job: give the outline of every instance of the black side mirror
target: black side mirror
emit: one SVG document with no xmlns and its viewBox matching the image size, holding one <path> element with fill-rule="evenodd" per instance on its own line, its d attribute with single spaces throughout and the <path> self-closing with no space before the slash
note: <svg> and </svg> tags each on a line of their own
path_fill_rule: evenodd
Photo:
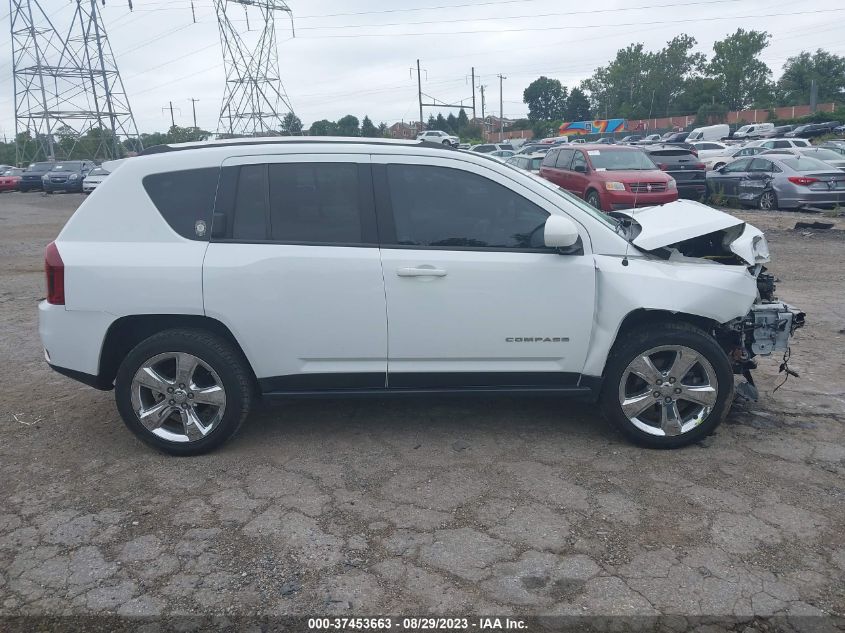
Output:
<svg viewBox="0 0 845 633">
<path fill-rule="evenodd" d="M 586 173 L 587 169 L 586 165 L 578 164 L 580 165 L 576 165 L 573 167 L 573 171 L 581 173 Z"/>
</svg>

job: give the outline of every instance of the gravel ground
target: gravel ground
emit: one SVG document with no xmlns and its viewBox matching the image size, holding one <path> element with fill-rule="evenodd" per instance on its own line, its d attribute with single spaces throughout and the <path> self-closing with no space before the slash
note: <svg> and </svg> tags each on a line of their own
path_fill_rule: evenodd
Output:
<svg viewBox="0 0 845 633">
<path fill-rule="evenodd" d="M 0 616 L 72 616 L 97 615 L 172 616 L 202 613 L 238 615 L 537 614 L 692 617 L 725 616 L 742 628 L 756 616 L 780 615 L 827 630 L 845 613 L 845 356 L 845 221 L 833 231 L 791 231 L 796 219 L 827 219 L 796 214 L 748 212 L 742 215 L 768 232 L 781 297 L 807 311 L 808 326 L 797 333 L 791 366 L 802 373 L 773 394 L 780 359 L 764 360 L 756 375 L 763 395 L 759 403 L 736 406 L 716 435 L 683 451 L 659 452 L 632 447 L 604 423 L 591 406 L 555 399 L 485 398 L 294 401 L 266 407 L 251 418 L 238 437 L 210 456 L 179 459 L 152 452 L 122 426 L 110 393 L 94 391 L 50 371 L 43 361 L 37 333 L 36 302 L 43 294 L 43 250 L 82 199 L 81 195 L 0 194 Z"/>
</svg>

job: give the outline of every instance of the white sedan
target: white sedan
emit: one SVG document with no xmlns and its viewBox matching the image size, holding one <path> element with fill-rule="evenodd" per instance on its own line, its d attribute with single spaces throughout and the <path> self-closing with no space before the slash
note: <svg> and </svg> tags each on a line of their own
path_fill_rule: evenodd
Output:
<svg viewBox="0 0 845 633">
<path fill-rule="evenodd" d="M 703 158 L 701 162 L 705 164 L 707 170 L 718 169 L 738 158 L 753 156 L 766 150 L 758 146 L 746 146 L 744 147 L 737 147 L 727 148 L 724 153 L 715 155 L 708 158 Z"/>
</svg>

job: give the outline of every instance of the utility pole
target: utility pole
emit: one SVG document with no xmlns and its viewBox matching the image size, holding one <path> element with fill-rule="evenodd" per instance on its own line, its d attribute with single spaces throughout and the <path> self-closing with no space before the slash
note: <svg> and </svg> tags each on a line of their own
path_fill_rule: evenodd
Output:
<svg viewBox="0 0 845 633">
<path fill-rule="evenodd" d="M 497 74 L 500 81 L 500 133 L 503 139 L 504 129 L 504 124 L 503 101 L 503 80 L 507 78 L 500 74 Z"/>
<path fill-rule="evenodd" d="M 476 108 L 475 85 L 475 77 L 474 66 L 471 70 L 472 82 L 472 108 L 473 120 L 476 116 Z"/>
<path fill-rule="evenodd" d="M 162 111 L 169 110 L 171 118 L 172 126 L 173 127 L 175 127 L 174 106 L 170 100 L 169 105 L 170 106 L 164 107 L 163 106 Z M 181 110 L 180 113 L 181 115 Z"/>
<path fill-rule="evenodd" d="M 421 60 L 417 59 L 417 66 L 418 88 L 419 112 L 419 128 L 418 132 L 422 134 L 423 128 L 423 107 L 422 103 L 421 80 L 420 65 L 420 61 Z"/>
<path fill-rule="evenodd" d="M 199 101 L 198 99 L 190 98 L 191 103 L 192 101 L 193 121 L 193 125 L 194 129 L 198 129 L 197 123 L 196 108 L 195 104 Z"/>
</svg>

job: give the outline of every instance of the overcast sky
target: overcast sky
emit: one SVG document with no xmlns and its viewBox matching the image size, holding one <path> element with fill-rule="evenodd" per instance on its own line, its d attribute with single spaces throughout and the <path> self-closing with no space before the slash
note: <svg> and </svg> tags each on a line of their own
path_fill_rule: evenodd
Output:
<svg viewBox="0 0 845 633">
<path fill-rule="evenodd" d="M 487 86 L 487 112 L 499 112 L 499 73 L 504 74 L 504 115 L 515 118 L 527 114 L 521 91 L 540 74 L 556 78 L 571 88 L 613 57 L 617 49 L 636 41 L 655 51 L 680 32 L 696 37 L 699 51 L 711 56 L 713 42 L 741 27 L 767 30 L 774 36 L 763 57 L 778 77 L 785 59 L 802 51 L 820 48 L 845 55 L 842 27 L 845 10 L 842 0 L 668 0 L 597 0 L 590 2 L 542 0 L 289 0 L 297 30 L 293 39 L 289 21 L 283 14 L 277 21 L 281 75 L 294 109 L 305 125 L 322 118 L 335 120 L 346 114 L 369 115 L 375 123 L 418 119 L 416 76 L 409 71 L 420 57 L 424 92 L 444 102 L 471 104 L 470 70 L 474 65 L 479 83 Z M 197 99 L 198 126 L 215 131 L 225 79 L 213 0 L 194 0 L 198 23 L 192 23 L 190 0 L 134 0 L 134 12 L 129 12 L 126 0 L 108 0 L 102 14 L 140 131 L 166 130 L 170 115 L 162 110 L 172 99 L 178 125 L 191 125 L 191 98 Z M 0 135 L 14 132 L 8 15 L 0 7 Z M 66 24 L 73 12 L 74 0 L 40 0 L 42 6 L 49 7 L 57 24 Z M 233 13 L 244 30 L 243 10 Z"/>
</svg>

